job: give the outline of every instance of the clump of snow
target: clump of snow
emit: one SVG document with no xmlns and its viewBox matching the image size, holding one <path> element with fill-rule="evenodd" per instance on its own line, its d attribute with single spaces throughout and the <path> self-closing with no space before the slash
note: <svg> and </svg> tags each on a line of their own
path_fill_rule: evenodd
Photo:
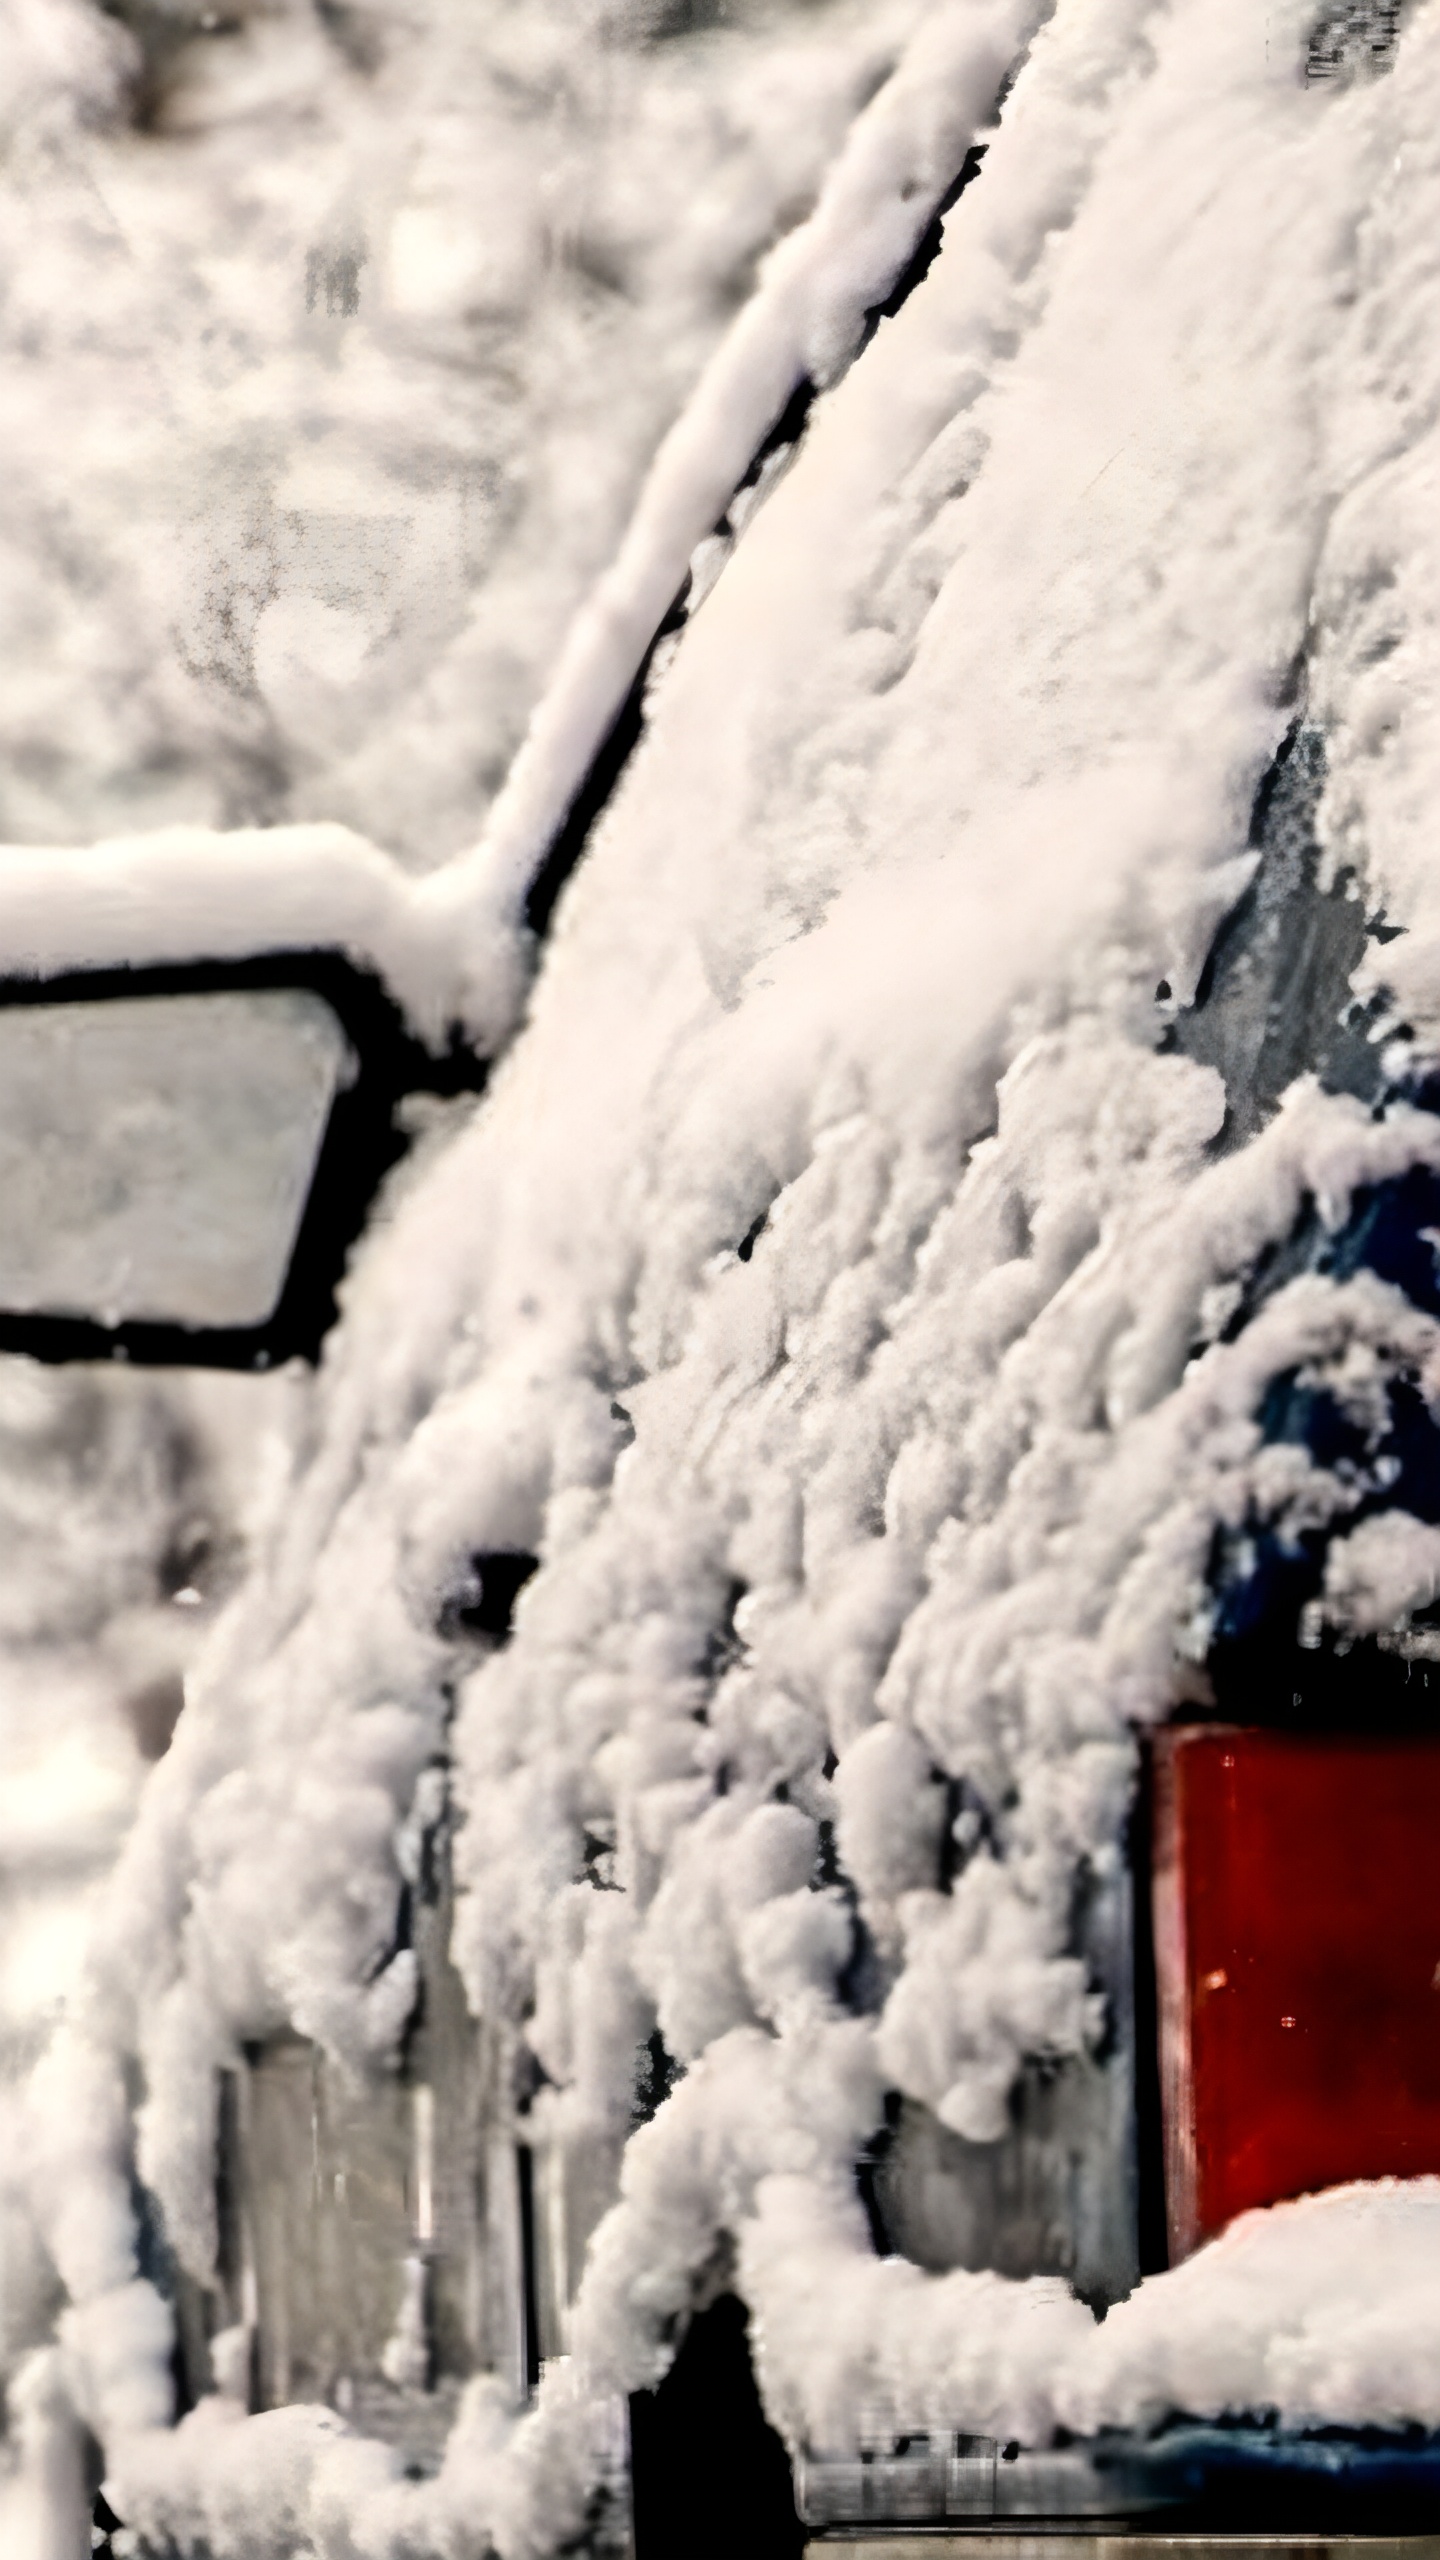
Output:
<svg viewBox="0 0 1440 2560">
<path fill-rule="evenodd" d="M 1104 2025 L 1105 2001 L 1088 1988 L 1084 1960 L 1058 1952 L 1064 1936 L 1054 1912 L 1016 1896 L 1000 1862 L 984 1854 L 972 1860 L 949 1895 L 929 1890 L 906 1896 L 901 1913 L 904 1934 L 903 1973 L 886 2006 L 878 2048 L 891 2084 L 926 2102 L 950 2129 L 977 2143 L 999 2139 L 1009 2123 L 1008 2101 L 1021 2055 L 1050 2061 L 1081 2053 L 1098 2041 Z M 1129 1768 L 1122 1760 L 1118 1793 L 1128 1794 Z"/>
<path fill-rule="evenodd" d="M 1334 1537 L 1327 1552 L 1322 1620 L 1359 1634 L 1378 1634 L 1402 1627 L 1416 1612 L 1432 1608 L 1440 1591 L 1440 1530 L 1397 1508 L 1360 1522 L 1348 1535 Z"/>
<path fill-rule="evenodd" d="M 946 1815 L 945 1791 L 917 1735 L 901 1725 L 881 1720 L 862 1732 L 837 1764 L 834 1775 L 838 1852 L 873 1930 L 885 1930 L 892 1906 L 906 1893 L 929 1885 L 937 1875 Z"/>
<path fill-rule="evenodd" d="M 1381 2427 L 1440 2424 L 1436 2353 L 1440 2305 L 1433 2272 L 1440 2230 L 1440 2179 L 1422 2177 L 1353 2185 L 1240 2216 L 1225 2234 L 1162 2280 L 1152 2280 L 1112 2312 L 1057 2400 L 1062 2420 L 1071 2426 L 1148 2425 L 1175 2406 L 1209 2417 L 1280 2409 L 1290 2425 Z"/>
<path fill-rule="evenodd" d="M 1145 2282 L 1100 2325 L 1053 2279 L 1014 2284 L 992 2275 L 959 2273 L 930 2280 L 900 2259 L 864 2259 L 839 2203 L 778 2177 L 764 2193 L 745 2259 L 757 2306 L 760 2355 L 794 2439 L 816 2446 L 853 2444 L 853 2409 L 867 2407 L 880 2426 L 963 2427 L 1034 2443 L 1061 2426 L 1083 2435 L 1114 2426 L 1144 2430 L 1176 2411 L 1211 2419 L 1281 2410 L 1290 2426 L 1435 2426 L 1440 2409 L 1435 2379 L 1438 2305 L 1434 2269 L 1440 2185 L 1433 2177 L 1346 2187 L 1245 2215 L 1182 2266 Z"/>
<path fill-rule="evenodd" d="M 872 2419 L 1013 2436 L 1266 2406 L 1292 2422 L 1433 2422 L 1432 2183 L 1341 2193 L 1254 2218 L 1096 2323 L 1057 2280 L 923 2272 L 872 2252 L 853 2165 L 895 2086 L 986 2140 L 1026 2059 L 1082 2052 L 1104 2024 L 1070 1933 L 1076 1883 L 1116 1872 L 1139 1727 L 1165 1714 L 1207 1633 L 1205 1567 L 1217 1522 L 1344 1519 L 1345 1484 L 1260 1438 L 1266 1386 L 1296 1368 L 1363 1388 L 1398 1361 L 1432 1380 L 1437 1328 L 1378 1280 L 1295 1279 L 1227 1341 L 1214 1319 L 1309 1201 L 1338 1225 L 1357 1189 L 1440 1156 L 1440 1123 L 1400 1104 L 1378 1117 L 1303 1080 L 1249 1147 L 1217 1153 L 1226 1100 L 1215 1072 L 1159 1047 L 1158 983 L 1184 1001 L 1247 870 L 1246 823 L 1302 655 L 1335 751 L 1324 821 L 1410 934 L 1382 955 L 1424 1047 L 1437 1030 L 1426 691 L 1435 594 L 1405 554 L 1440 415 L 1406 330 L 1440 236 L 1440 19 L 1417 12 L 1385 82 L 1305 86 L 1306 11 L 1227 0 L 1078 0 L 1039 31 L 929 281 L 819 404 L 798 466 L 773 488 L 657 686 L 651 734 L 565 903 L 527 1018 L 480 1108 L 366 1245 L 318 1391 L 314 1432 L 252 1574 L 209 1649 L 108 1901 L 82 2034 L 138 2052 L 146 2085 L 139 2160 L 187 2264 L 206 2270 L 211 2074 L 240 2041 L 292 2025 L 358 2062 L 394 2044 L 414 1982 L 391 1948 L 403 1837 L 435 1756 L 451 1749 L 460 1810 L 458 1954 L 477 2016 L 531 2035 L 557 2127 L 622 2121 L 635 2039 L 655 2024 L 684 2071 L 627 2156 L 572 2311 L 571 2350 L 523 2419 L 473 2387 L 437 2480 L 410 2484 L 324 2412 L 242 2417 L 219 2396 L 170 2435 L 115 2411 L 107 2435 L 117 2502 L 142 2526 L 239 2554 L 264 2535 L 383 2554 L 490 2539 L 509 2560 L 550 2552 L 578 2529 L 616 2395 L 654 2380 L 720 2242 L 735 2244 L 768 2406 L 794 2442 L 844 2450 Z M 98 2104 L 81 2312 L 132 2320 L 134 2410 L 147 2354 L 116 2181 L 123 2142 Z M 506 1649 L 464 1663 L 436 1630 L 477 1549 L 538 1552 Z M 1430 1569 L 1391 1521 L 1387 1598 Z M 571 662 L 534 737 L 569 735 Z"/>
</svg>

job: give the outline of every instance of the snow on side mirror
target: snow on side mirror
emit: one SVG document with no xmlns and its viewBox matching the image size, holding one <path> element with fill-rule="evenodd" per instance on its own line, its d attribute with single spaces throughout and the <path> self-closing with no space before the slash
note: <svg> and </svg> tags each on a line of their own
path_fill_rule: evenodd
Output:
<svg viewBox="0 0 1440 2560">
<path fill-rule="evenodd" d="M 407 1093 L 478 1090 L 484 1067 L 463 1049 L 436 1059 L 412 1036 L 380 982 L 335 952 L 305 951 L 234 961 L 86 971 L 0 982 L 0 1347 L 50 1361 L 101 1358 L 261 1369 L 297 1355 L 314 1360 L 335 1314 L 335 1287 L 380 1181 L 405 1148 L 396 1110 Z"/>
</svg>

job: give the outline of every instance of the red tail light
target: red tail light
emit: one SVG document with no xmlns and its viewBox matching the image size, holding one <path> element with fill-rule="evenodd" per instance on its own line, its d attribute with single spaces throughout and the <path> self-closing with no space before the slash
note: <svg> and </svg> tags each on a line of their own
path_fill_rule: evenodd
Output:
<svg viewBox="0 0 1440 2560">
<path fill-rule="evenodd" d="M 1311 1735 L 1213 1725 L 1168 1730 L 1156 1740 L 1154 1907 L 1167 2212 L 1172 2263 L 1245 2209 L 1352 2179 L 1440 2171 L 1440 1739 Z"/>
</svg>

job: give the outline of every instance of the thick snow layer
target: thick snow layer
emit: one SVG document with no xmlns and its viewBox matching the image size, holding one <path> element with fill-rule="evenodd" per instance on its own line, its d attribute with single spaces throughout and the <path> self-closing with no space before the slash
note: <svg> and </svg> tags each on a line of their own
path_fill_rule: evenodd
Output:
<svg viewBox="0 0 1440 2560">
<path fill-rule="evenodd" d="M 140 837 L 109 840 L 83 849 L 0 845 L 0 947 L 7 976 L 43 978 L 81 969 L 248 958 L 259 953 L 335 949 L 381 979 L 418 1032 L 437 1046 L 461 1017 L 469 989 L 487 976 L 513 977 L 513 957 L 495 957 L 493 927 L 479 928 L 472 940 L 415 887 L 391 859 L 343 827 L 322 824 L 218 831 L 177 824 Z"/>
<path fill-rule="evenodd" d="M 979 2273 L 927 2279 L 901 2259 L 873 2260 L 859 2273 L 841 2212 L 777 2179 L 762 2198 L 745 2259 L 759 2310 L 762 2359 L 792 2434 L 817 2446 L 852 2442 L 854 2408 L 866 2407 L 876 2425 L 951 2427 L 962 2394 L 968 2423 L 999 2437 L 1034 2441 L 1062 2425 L 1076 2432 L 1151 2426 L 1178 2407 L 1209 2417 L 1280 2409 L 1290 2423 L 1381 2427 L 1440 2420 L 1435 2361 L 1440 2303 L 1435 2267 L 1440 2182 L 1428 2178 L 1348 2187 L 1240 2217 L 1223 2236 L 1166 2276 L 1145 2282 L 1098 2327 L 1058 2282 L 1020 2285 Z"/>
<path fill-rule="evenodd" d="M 1096 2323 L 1057 2281 L 924 2273 L 872 2253 L 852 2165 L 894 2087 L 986 2141 L 1025 2059 L 1081 2052 L 1103 2024 L 1068 1932 L 1076 1877 L 1114 1871 L 1140 1726 L 1166 1712 L 1206 1639 L 1204 1565 L 1217 1521 L 1344 1517 L 1347 1485 L 1259 1435 L 1266 1384 L 1299 1365 L 1355 1400 L 1400 1360 L 1440 1391 L 1438 1328 L 1377 1280 L 1296 1279 L 1226 1341 L 1238 1283 L 1310 1198 L 1336 1223 L 1359 1186 L 1440 1155 L 1440 1122 L 1399 1105 L 1382 1119 L 1303 1080 L 1248 1148 L 1221 1156 L 1219 1077 L 1158 1045 L 1157 983 L 1183 1001 L 1242 881 L 1250 803 L 1302 684 L 1334 744 L 1322 823 L 1406 936 L 1375 960 L 1429 1054 L 1440 1031 L 1433 855 L 1435 348 L 1423 329 L 1440 237 L 1440 16 L 1417 10 L 1385 80 L 1304 84 L 1310 15 L 1296 0 L 1071 0 L 1037 34 L 930 278 L 818 406 L 797 465 L 770 492 L 657 686 L 651 734 L 562 908 L 526 1021 L 471 1123 L 416 1181 L 355 1267 L 306 1449 L 254 1572 L 217 1631 L 119 1868 L 88 1985 L 34 2095 L 35 2206 L 70 2297 L 66 2350 L 126 2511 L 236 2555 L 305 2536 L 317 2551 L 551 2550 L 577 2526 L 617 2393 L 652 2379 L 722 2235 L 736 2245 L 768 2406 L 794 2440 L 840 2451 L 883 2418 L 1008 2435 L 1267 2407 L 1293 2422 L 1434 2422 L 1434 2184 L 1342 2192 L 1254 2218 Z M 572 2351 L 521 2421 L 472 2388 L 437 2482 L 413 2485 L 324 2411 L 245 2418 L 220 2394 L 171 2435 L 156 2428 L 168 2340 L 133 2254 L 118 2053 L 143 2061 L 139 2162 L 192 2266 L 213 2250 L 213 2065 L 286 2024 L 358 2060 L 392 2046 L 414 1996 L 411 1960 L 391 1960 L 398 1831 L 444 1737 L 457 1656 L 433 1629 L 475 1550 L 537 1552 L 508 1648 L 469 1667 L 450 1738 L 461 1809 L 459 1954 L 477 2013 L 529 2025 L 562 2129 L 624 2117 L 637 2018 L 687 2067 L 627 2159 L 574 2308 Z M 1325 1606 L 1363 1627 L 1434 1589 L 1431 1545 L 1345 1540 Z M 538 717 L 524 794 L 557 807 L 584 637 Z M 859 2014 L 847 1973 L 857 1923 L 821 1854 L 832 1822 L 874 1959 Z M 941 1888 L 939 1780 L 964 1783 L 957 1874 Z M 582 1881 L 585 1833 L 611 1850 L 618 1895 Z M 73 2128 L 62 2197 L 42 2172 L 59 2124 Z M 641 509 L 634 580 L 672 536 Z M 1003 4 L 990 14 L 997 48 L 1028 32 Z"/>
</svg>

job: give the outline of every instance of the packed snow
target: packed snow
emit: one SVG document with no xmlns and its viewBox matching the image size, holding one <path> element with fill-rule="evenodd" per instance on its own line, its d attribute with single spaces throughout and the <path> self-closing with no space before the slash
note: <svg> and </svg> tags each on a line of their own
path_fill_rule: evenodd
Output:
<svg viewBox="0 0 1440 2560">
<path fill-rule="evenodd" d="M 1316 13 L 1293 0 L 1066 0 L 1043 24 L 1005 0 L 938 0 L 840 153 L 810 228 L 777 254 L 656 463 L 615 566 L 577 622 L 478 850 L 415 894 L 432 914 L 475 887 L 490 923 L 494 1025 L 519 1001 L 517 896 L 727 479 L 802 369 L 830 384 L 652 688 L 649 733 L 564 899 L 521 1023 L 473 1117 L 398 1194 L 357 1260 L 307 1421 L 105 1890 L 86 1968 L 26 2095 L 16 2180 L 68 2304 L 16 2387 L 33 2480 L 67 2463 L 72 2406 L 104 2442 L 114 2504 L 139 2529 L 222 2554 L 472 2551 L 539 2560 L 578 2529 L 620 2394 L 655 2380 L 721 2246 L 734 2249 L 767 2407 L 794 2447 L 845 2453 L 878 2424 L 1016 2437 L 1269 2409 L 1289 2424 L 1437 2424 L 1436 2181 L 1339 2190 L 1255 2215 L 1097 2320 L 1059 2280 L 923 2270 L 873 2252 L 853 2165 L 898 2089 L 975 2143 L 996 2138 L 1021 2065 L 1085 2053 L 1106 2023 L 1069 1929 L 1077 1879 L 1115 1874 L 1141 1729 L 1189 1693 L 1207 1643 L 1205 1564 L 1217 1523 L 1346 1516 L 1347 1485 L 1259 1432 L 1266 1384 L 1299 1367 L 1356 1405 L 1401 1363 L 1440 1404 L 1440 1327 L 1377 1279 L 1296 1278 L 1229 1339 L 1238 1285 L 1309 1200 L 1336 1226 L 1360 1187 L 1440 1156 L 1440 1121 L 1298 1084 L 1249 1146 L 1222 1153 L 1220 1077 L 1158 1043 L 1244 880 L 1255 787 L 1302 701 L 1329 741 L 1323 838 L 1402 935 L 1365 963 L 1397 1069 L 1440 1038 L 1433 708 L 1440 672 L 1434 290 L 1440 228 L 1440 16 L 1417 7 L 1387 60 L 1305 79 Z M 137 2271 L 130 2148 L 189 2267 L 212 2263 L 215 2073 L 243 2043 L 291 2027 L 359 2066 L 393 2051 L 415 1995 L 409 1951 L 389 1958 L 406 1820 L 447 1750 L 459 1803 L 457 1952 L 475 2015 L 529 2038 L 554 2141 L 628 2120 L 636 2043 L 656 2026 L 680 2073 L 626 2158 L 573 2308 L 570 2346 L 524 2414 L 488 2379 L 469 2386 L 439 2475 L 418 2483 L 329 2410 L 245 2411 L 223 2386 L 169 2430 L 169 2315 Z M 947 183 L 977 134 L 989 143 L 929 276 L 847 371 L 860 314 L 905 255 L 882 221 L 816 321 L 785 282 L 834 250 L 862 184 Z M 1435 1536 L 1403 1518 L 1336 1538 L 1323 1606 L 1340 1628 L 1382 1631 L 1434 1597 Z M 467 1660 L 436 1628 L 477 1550 L 537 1553 L 506 1648 Z M 332 809 L 390 839 L 347 795 L 359 766 L 324 770 Z M 965 1800 L 942 1882 L 947 1780 Z"/>
</svg>

